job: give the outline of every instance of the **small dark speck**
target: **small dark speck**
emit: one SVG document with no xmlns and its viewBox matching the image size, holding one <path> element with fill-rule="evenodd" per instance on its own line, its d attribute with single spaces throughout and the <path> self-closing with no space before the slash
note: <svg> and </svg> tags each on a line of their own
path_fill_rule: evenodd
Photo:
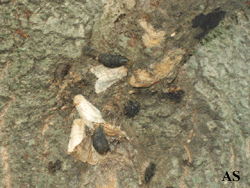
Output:
<svg viewBox="0 0 250 188">
<path fill-rule="evenodd" d="M 88 80 L 86 78 L 82 78 L 82 79 L 75 83 L 74 82 L 75 87 L 80 86 L 86 86 L 90 84 Z"/>
<path fill-rule="evenodd" d="M 135 117 L 139 112 L 140 110 L 140 103 L 136 101 L 129 100 L 129 101 L 128 105 L 124 108 L 125 115 L 131 118 Z"/>
<path fill-rule="evenodd" d="M 150 182 L 155 174 L 156 170 L 156 164 L 155 164 L 151 162 L 150 161 L 150 165 L 146 168 L 144 177 L 145 179 L 146 184 L 150 183 Z"/>
<path fill-rule="evenodd" d="M 116 20 L 113 22 L 116 23 L 118 22 L 126 16 L 126 14 L 120 14 Z"/>
<path fill-rule="evenodd" d="M 96 59 L 98 55 L 97 51 L 96 51 L 89 46 L 84 46 L 82 49 L 82 54 L 85 56 L 92 58 L 92 59 Z"/>
<path fill-rule="evenodd" d="M 60 170 L 62 165 L 62 161 L 58 160 L 57 159 L 55 163 L 54 164 L 51 160 L 49 163 L 48 169 L 51 174 L 53 174 L 58 170 Z"/>
<path fill-rule="evenodd" d="M 167 93 L 163 93 L 159 96 L 162 98 L 169 99 L 169 100 L 174 102 L 177 103 L 181 102 L 182 99 L 185 93 L 182 89 L 178 88 L 176 89 L 172 89 L 168 92 Z"/>
<path fill-rule="evenodd" d="M 169 98 L 171 100 L 177 102 L 175 103 L 179 103 L 181 100 L 184 94 L 184 91 L 182 90 L 178 91 L 177 93 L 173 92 L 167 94 L 167 98 Z"/>
</svg>

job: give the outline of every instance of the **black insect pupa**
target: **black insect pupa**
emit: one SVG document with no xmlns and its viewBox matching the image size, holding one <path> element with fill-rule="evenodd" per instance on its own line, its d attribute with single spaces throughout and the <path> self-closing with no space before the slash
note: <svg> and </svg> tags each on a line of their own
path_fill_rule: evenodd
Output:
<svg viewBox="0 0 250 188">
<path fill-rule="evenodd" d="M 145 172 L 144 177 L 146 184 L 150 183 L 150 182 L 155 174 L 156 170 L 156 164 L 151 162 L 150 161 L 150 165 L 146 168 Z"/>
<path fill-rule="evenodd" d="M 93 59 L 96 59 L 98 55 L 98 52 L 93 49 L 89 46 L 85 46 L 82 48 L 82 52 L 84 56 L 87 56 Z"/>
<path fill-rule="evenodd" d="M 71 68 L 71 64 L 69 63 L 62 63 L 58 64 L 55 70 L 54 75 L 54 80 L 57 82 L 61 82 L 68 73 L 70 68 Z"/>
<path fill-rule="evenodd" d="M 93 146 L 95 149 L 99 154 L 103 154 L 107 153 L 107 152 L 109 149 L 108 141 L 107 141 L 105 133 L 102 127 L 103 126 L 99 126 L 95 131 L 94 133 L 93 142 Z"/>
<path fill-rule="evenodd" d="M 105 66 L 111 68 L 119 67 L 124 65 L 130 60 L 125 57 L 120 55 L 114 55 L 102 53 L 102 54 L 99 55 L 98 60 L 101 63 Z"/>
</svg>

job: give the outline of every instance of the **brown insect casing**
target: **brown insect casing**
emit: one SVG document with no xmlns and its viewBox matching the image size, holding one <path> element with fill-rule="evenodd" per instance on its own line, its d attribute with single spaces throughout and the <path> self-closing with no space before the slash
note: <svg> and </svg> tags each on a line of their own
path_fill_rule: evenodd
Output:
<svg viewBox="0 0 250 188">
<path fill-rule="evenodd" d="M 68 73 L 70 68 L 71 68 L 71 64 L 69 63 L 62 63 L 58 64 L 55 70 L 54 75 L 54 81 L 59 82 L 61 82 Z"/>
</svg>

